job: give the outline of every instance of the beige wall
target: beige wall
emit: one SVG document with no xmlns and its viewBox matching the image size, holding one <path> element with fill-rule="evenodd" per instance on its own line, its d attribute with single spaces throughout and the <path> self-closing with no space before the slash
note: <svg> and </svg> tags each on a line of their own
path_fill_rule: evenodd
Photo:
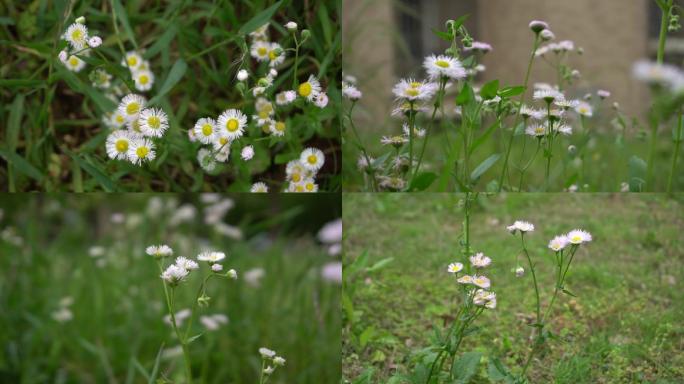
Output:
<svg viewBox="0 0 684 384">
<path fill-rule="evenodd" d="M 647 56 L 648 41 L 647 30 L 647 8 L 649 0 L 488 0 L 478 1 L 475 24 L 477 28 L 472 32 L 475 38 L 493 45 L 494 51 L 485 57 L 484 64 L 488 67 L 482 81 L 497 78 L 506 84 L 518 84 L 522 82 L 532 42 L 532 35 L 527 26 L 531 19 L 547 20 L 559 40 L 572 40 L 585 51 L 583 56 L 572 55 L 571 65 L 581 71 L 583 77 L 577 85 L 580 94 L 600 88 L 613 92 L 613 101 L 617 101 L 631 114 L 641 114 L 644 110 L 643 101 L 648 95 L 647 90 L 631 78 L 631 66 L 634 61 Z M 391 88 L 396 79 L 392 62 L 398 56 L 396 51 L 400 45 L 396 40 L 394 6 L 391 0 L 343 0 L 344 72 L 358 76 L 365 99 L 363 103 L 370 121 L 385 122 L 391 106 Z M 555 82 L 555 73 L 545 62 L 535 62 L 532 81 Z M 443 18 L 431 28 L 442 28 L 446 19 L 459 17 L 444 11 L 440 1 L 425 0 L 425 4 L 434 3 L 441 12 L 427 11 L 422 13 L 426 19 Z"/>
</svg>

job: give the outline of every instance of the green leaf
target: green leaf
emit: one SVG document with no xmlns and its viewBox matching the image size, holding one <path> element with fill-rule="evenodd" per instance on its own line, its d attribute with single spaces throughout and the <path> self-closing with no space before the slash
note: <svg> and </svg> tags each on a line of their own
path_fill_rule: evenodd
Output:
<svg viewBox="0 0 684 384">
<path fill-rule="evenodd" d="M 480 352 L 465 352 L 459 359 L 455 361 L 452 367 L 452 374 L 455 379 L 454 383 L 465 384 L 469 382 L 473 376 L 477 373 L 477 369 L 481 359 L 482 355 Z"/>
<path fill-rule="evenodd" d="M 138 46 L 135 39 L 135 35 L 133 31 L 129 22 L 125 8 L 121 4 L 120 0 L 111 0 L 112 6 L 115 13 L 115 17 L 120 20 L 129 39 L 133 45 L 137 48 Z"/>
<path fill-rule="evenodd" d="M 573 297 L 577 297 L 576 295 L 564 288 L 563 287 L 562 292 L 569 295 Z"/>
<path fill-rule="evenodd" d="M 363 349 L 373 337 L 376 333 L 376 331 L 374 327 L 373 326 L 369 326 L 360 334 L 359 339 L 359 344 Z"/>
<path fill-rule="evenodd" d="M 158 103 L 163 96 L 164 96 L 180 81 L 187 69 L 187 63 L 182 59 L 178 59 L 174 64 L 166 78 L 158 93 L 150 100 L 149 104 L 153 104 Z"/>
<path fill-rule="evenodd" d="M 6 138 L 5 138 L 9 151 L 14 152 L 18 141 L 21 120 L 23 113 L 24 99 L 25 97 L 23 93 L 19 93 L 21 94 L 17 94 L 12 103 L 11 107 L 8 121 L 7 125 L 8 129 L 6 133 Z"/>
<path fill-rule="evenodd" d="M 409 190 L 414 191 L 422 191 L 428 188 L 437 178 L 437 174 L 430 172 L 422 172 L 413 179 L 409 188 Z"/>
<path fill-rule="evenodd" d="M 440 31 L 436 29 L 432 28 L 432 31 L 436 36 L 445 41 L 451 43 L 454 39 L 452 34 Z"/>
<path fill-rule="evenodd" d="M 451 27 L 453 32 L 457 31 L 463 24 L 468 18 L 471 15 L 467 14 L 465 14 L 461 16 L 453 22 Z M 447 27 L 449 27 L 450 22 L 447 22 Z"/>
<path fill-rule="evenodd" d="M 471 180 L 474 181 L 476 180 L 490 168 L 502 155 L 497 153 L 490 156 L 486 159 L 473 170 L 470 176 Z"/>
<path fill-rule="evenodd" d="M 510 98 L 510 97 L 518 95 L 524 92 L 526 88 L 523 86 L 508 86 L 503 88 L 502 88 L 498 91 L 498 95 L 503 98 Z"/>
<path fill-rule="evenodd" d="M 4 150 L 6 149 L 0 149 L 0 155 L 9 163 L 13 165 L 14 169 L 25 175 L 30 177 L 34 179 L 39 182 L 41 182 L 44 176 L 40 171 L 25 159 L 21 156 L 12 151 Z"/>
<path fill-rule="evenodd" d="M 392 257 L 388 257 L 377 262 L 371 266 L 366 269 L 366 272 L 370 273 L 378 270 L 384 267 L 393 261 L 395 259 Z"/>
<path fill-rule="evenodd" d="M 168 47 L 171 41 L 175 36 L 178 30 L 176 24 L 171 24 L 161 36 L 156 40 L 154 44 L 147 49 L 144 54 L 144 58 L 148 59 L 152 57 L 162 50 Z"/>
<path fill-rule="evenodd" d="M 98 168 L 90 162 L 85 159 L 80 158 L 78 155 L 71 153 L 67 151 L 67 154 L 84 170 L 89 174 L 94 177 L 103 188 L 107 192 L 112 192 L 118 190 L 114 182 Z"/>
<path fill-rule="evenodd" d="M 186 343 L 189 344 L 201 337 L 204 334 L 202 333 L 195 335 L 187 339 Z"/>
<path fill-rule="evenodd" d="M 84 94 L 90 98 L 97 106 L 101 112 L 111 112 L 116 106 L 116 104 L 90 85 L 83 82 L 73 73 L 67 70 L 63 67 L 59 65 L 58 70 L 60 75 L 74 91 Z"/>
<path fill-rule="evenodd" d="M 160 347 L 157 355 L 155 361 L 152 372 L 149 377 L 148 382 L 148 384 L 153 384 L 157 377 L 160 363 L 162 354 L 163 352 L 164 344 L 162 343 Z"/>
<path fill-rule="evenodd" d="M 282 3 L 282 0 L 280 0 L 271 6 L 261 12 L 248 21 L 238 30 L 238 34 L 242 35 L 246 35 L 254 31 L 260 27 L 265 24 L 270 20 Z"/>
<path fill-rule="evenodd" d="M 497 94 L 499 83 L 499 81 L 500 80 L 496 79 L 486 83 L 481 89 L 480 93 L 481 97 L 485 100 L 489 100 L 494 98 Z"/>
<path fill-rule="evenodd" d="M 490 358 L 488 367 L 487 372 L 489 380 L 498 381 L 504 380 L 508 381 L 513 378 L 512 374 L 509 371 L 498 358 Z"/>
<path fill-rule="evenodd" d="M 472 154 L 479 146 L 483 144 L 500 125 L 501 120 L 496 120 L 495 122 L 491 124 L 488 128 L 486 128 L 484 133 L 476 139 L 475 140 L 470 148 L 470 153 Z"/>
<path fill-rule="evenodd" d="M 45 84 L 45 80 L 33 79 L 0 79 L 0 86 L 3 86 L 11 88 L 28 87 L 36 87 L 41 86 Z"/>
<path fill-rule="evenodd" d="M 461 91 L 458 95 L 456 99 L 456 104 L 462 106 L 467 104 L 472 100 L 474 100 L 474 93 L 472 88 L 469 83 L 465 83 Z"/>
</svg>

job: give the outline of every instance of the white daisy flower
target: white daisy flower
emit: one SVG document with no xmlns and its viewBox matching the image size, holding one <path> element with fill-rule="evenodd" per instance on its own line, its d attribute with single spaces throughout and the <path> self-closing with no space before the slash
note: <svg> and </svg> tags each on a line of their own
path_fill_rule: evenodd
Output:
<svg viewBox="0 0 684 384">
<path fill-rule="evenodd" d="M 102 43 L 102 39 L 98 36 L 94 36 L 88 39 L 88 46 L 92 47 L 90 48 L 95 48 L 100 46 Z"/>
<path fill-rule="evenodd" d="M 274 364 L 278 366 L 284 366 L 286 362 L 286 361 L 283 357 L 279 356 L 276 356 L 273 360 Z"/>
<path fill-rule="evenodd" d="M 286 123 L 281 121 L 277 121 L 271 120 L 269 123 L 268 128 L 269 126 L 269 131 L 272 135 L 280 137 L 284 136 L 286 131 Z"/>
<path fill-rule="evenodd" d="M 135 84 L 136 89 L 140 91 L 147 91 L 151 89 L 154 82 L 154 75 L 151 71 L 147 70 L 139 70 L 135 72 L 133 76 Z"/>
<path fill-rule="evenodd" d="M 508 226 L 507 229 L 511 234 L 515 234 L 517 230 L 518 231 L 525 233 L 526 232 L 530 232 L 534 231 L 534 225 L 531 223 L 524 221 L 515 221 L 513 225 Z"/>
<path fill-rule="evenodd" d="M 319 149 L 310 147 L 305 149 L 300 156 L 300 161 L 304 167 L 308 170 L 316 172 L 323 166 L 325 159 L 323 152 Z"/>
<path fill-rule="evenodd" d="M 127 127 L 130 132 L 143 137 L 142 132 L 142 131 L 140 127 L 140 121 L 137 117 L 133 120 L 127 121 L 126 124 Z"/>
<path fill-rule="evenodd" d="M 185 257 L 181 256 L 180 256 L 176 258 L 175 263 L 178 266 L 187 270 L 195 270 L 199 268 L 199 265 L 194 261 Z"/>
<path fill-rule="evenodd" d="M 488 303 L 494 301 L 495 303 L 496 299 L 496 295 L 494 292 L 490 292 L 482 289 L 479 289 L 474 293 L 473 298 L 473 304 L 480 306 L 484 306 Z"/>
<path fill-rule="evenodd" d="M 347 82 L 343 82 L 342 87 L 342 93 L 344 97 L 353 101 L 355 101 L 361 99 L 362 95 L 362 93 L 356 86 L 352 84 Z"/>
<path fill-rule="evenodd" d="M 423 66 L 428 74 L 428 75 L 431 80 L 437 80 L 443 77 L 458 80 L 466 77 L 466 72 L 460 61 L 452 57 L 441 55 L 438 56 L 432 55 L 424 58 Z"/>
<path fill-rule="evenodd" d="M 277 94 L 276 93 L 275 100 L 276 104 L 282 106 L 287 105 L 293 102 L 296 98 L 297 94 L 295 91 L 289 90 L 287 91 L 281 92 Z"/>
<path fill-rule="evenodd" d="M 569 242 L 568 238 L 564 235 L 560 235 L 562 236 L 557 236 L 552 239 L 548 244 L 548 248 L 556 252 L 558 252 L 565 248 L 569 243 Z"/>
<path fill-rule="evenodd" d="M 142 96 L 135 94 L 127 94 L 121 101 L 119 105 L 118 109 L 128 122 L 138 119 L 139 114 L 144 108 L 146 104 L 147 100 Z"/>
<path fill-rule="evenodd" d="M 413 130 L 414 138 L 424 138 L 426 134 L 426 130 L 416 127 L 415 126 Z M 405 136 L 408 137 L 410 133 L 409 123 L 405 123 L 401 126 Z"/>
<path fill-rule="evenodd" d="M 329 100 L 327 95 L 323 92 L 321 92 L 315 97 L 314 101 L 314 105 L 315 105 L 319 108 L 325 108 L 327 105 Z"/>
<path fill-rule="evenodd" d="M 250 191 L 252 193 L 266 193 L 268 192 L 268 188 L 266 184 L 262 182 L 256 182 L 251 186 Z"/>
<path fill-rule="evenodd" d="M 485 53 L 489 52 L 492 50 L 492 46 L 489 44 L 484 42 L 474 41 L 473 41 L 470 46 L 471 47 L 464 47 L 464 51 L 466 52 L 473 51 Z"/>
<path fill-rule="evenodd" d="M 535 137 L 541 137 L 545 136 L 548 132 L 548 129 L 546 125 L 542 123 L 538 124 L 536 124 L 526 127 L 525 132 L 527 135 Z"/>
<path fill-rule="evenodd" d="M 381 144 L 386 145 L 391 145 L 398 148 L 407 143 L 408 143 L 409 139 L 405 136 L 401 135 L 403 136 L 383 136 L 381 139 Z"/>
<path fill-rule="evenodd" d="M 173 252 L 172 248 L 167 245 L 151 245 L 153 246 L 148 246 L 146 249 L 146 253 L 151 256 L 158 258 L 172 256 Z"/>
<path fill-rule="evenodd" d="M 561 125 L 554 126 L 554 130 L 564 135 L 571 135 L 572 133 L 572 127 L 566 124 L 559 124 Z"/>
<path fill-rule="evenodd" d="M 303 192 L 311 193 L 318 192 L 318 185 L 313 178 L 308 178 L 302 181 Z"/>
<path fill-rule="evenodd" d="M 68 69 L 73 72 L 80 72 L 86 65 L 85 61 L 74 55 L 71 55 L 64 63 L 67 68 Z"/>
<path fill-rule="evenodd" d="M 241 151 L 241 158 L 246 161 L 251 160 L 253 157 L 255 153 L 253 146 L 249 145 L 247 146 L 245 146 Z"/>
<path fill-rule="evenodd" d="M 529 23 L 529 27 L 533 32 L 538 33 L 549 28 L 549 26 L 546 22 L 538 20 L 533 20 Z"/>
<path fill-rule="evenodd" d="M 250 49 L 250 53 L 253 58 L 259 62 L 265 62 L 269 61 L 270 44 L 269 42 L 258 40 L 260 41 L 255 41 L 252 45 Z"/>
<path fill-rule="evenodd" d="M 588 103 L 584 101 L 580 101 L 574 108 L 577 113 L 583 116 L 588 117 L 592 117 L 593 115 L 593 110 L 592 106 Z"/>
<path fill-rule="evenodd" d="M 111 83 L 112 76 L 103 69 L 99 68 L 92 71 L 89 75 L 89 77 L 92 82 L 93 86 L 102 89 L 106 89 L 110 87 Z M 111 97 L 112 101 L 117 101 L 116 97 Z"/>
<path fill-rule="evenodd" d="M 244 69 L 242 69 L 238 71 L 237 76 L 238 81 L 244 81 L 248 79 L 249 75 L 248 71 Z"/>
<path fill-rule="evenodd" d="M 297 91 L 298 95 L 302 97 L 307 99 L 309 102 L 313 102 L 321 91 L 322 89 L 318 80 L 314 75 L 310 75 L 307 81 L 299 85 Z"/>
<path fill-rule="evenodd" d="M 399 177 L 393 177 L 381 176 L 378 177 L 379 181 L 379 185 L 384 188 L 397 191 L 406 189 L 407 181 Z"/>
<path fill-rule="evenodd" d="M 266 40 L 268 36 L 268 31 L 269 23 L 266 23 L 258 28 L 254 31 L 249 34 L 249 35 L 252 39 L 259 40 Z"/>
<path fill-rule="evenodd" d="M 531 118 L 533 119 L 540 120 L 544 118 L 544 112 L 524 105 L 520 108 L 520 115 L 524 117 L 525 118 Z"/>
<path fill-rule="evenodd" d="M 211 252 L 205 252 L 201 253 L 197 256 L 197 260 L 200 261 L 206 261 L 212 264 L 220 262 L 225 259 L 226 256 L 224 252 L 219 252 L 213 251 Z"/>
<path fill-rule="evenodd" d="M 190 272 L 186 269 L 174 264 L 172 264 L 162 273 L 160 277 L 168 283 L 172 285 L 175 285 L 185 280 L 189 273 Z"/>
<path fill-rule="evenodd" d="M 223 270 L 223 266 L 220 264 L 213 264 L 211 267 L 212 271 L 217 272 L 219 272 Z"/>
<path fill-rule="evenodd" d="M 261 348 L 259 348 L 259 352 L 262 357 L 265 358 L 270 359 L 276 356 L 276 352 L 267 348 L 263 347 Z"/>
<path fill-rule="evenodd" d="M 216 153 L 214 155 L 217 161 L 222 162 L 227 161 L 230 154 L 231 148 L 231 142 L 226 136 L 222 136 L 213 141 L 212 144 L 213 148 Z"/>
<path fill-rule="evenodd" d="M 600 88 L 597 92 L 597 94 L 601 99 L 605 99 L 611 96 L 611 94 L 609 91 L 601 89 Z"/>
<path fill-rule="evenodd" d="M 472 276 L 468 275 L 465 275 L 457 279 L 457 282 L 461 284 L 472 284 L 474 280 Z"/>
<path fill-rule="evenodd" d="M 490 287 L 491 286 L 491 282 L 490 281 L 487 277 L 483 276 L 473 276 L 473 284 L 481 288 L 486 289 Z"/>
<path fill-rule="evenodd" d="M 140 128 L 144 136 L 161 137 L 168 128 L 168 118 L 165 112 L 160 109 L 152 108 L 142 110 L 139 118 Z"/>
<path fill-rule="evenodd" d="M 143 63 L 143 58 L 138 53 L 133 51 L 129 51 L 121 61 L 121 65 L 128 68 L 132 71 L 136 71 L 141 68 L 139 68 Z"/>
<path fill-rule="evenodd" d="M 243 135 L 247 120 L 247 116 L 243 114 L 240 110 L 234 109 L 228 109 L 219 116 L 217 123 L 218 127 L 217 126 L 218 135 L 227 137 L 231 141 L 239 138 Z"/>
<path fill-rule="evenodd" d="M 463 264 L 458 262 L 453 262 L 455 263 L 451 263 L 448 265 L 447 272 L 450 273 L 454 274 L 460 272 L 462 269 L 463 271 Z"/>
<path fill-rule="evenodd" d="M 127 131 L 123 130 L 117 130 L 108 135 L 106 142 L 106 151 L 108 155 L 111 159 L 124 160 L 128 159 L 128 151 L 131 144 L 132 139 L 132 134 Z"/>
<path fill-rule="evenodd" d="M 472 265 L 476 268 L 482 268 L 486 267 L 490 265 L 492 260 L 488 257 L 486 256 L 482 253 L 478 253 L 469 258 L 471 265 Z"/>
<path fill-rule="evenodd" d="M 154 160 L 156 156 L 155 152 L 154 145 L 148 138 L 140 137 L 132 140 L 129 146 L 129 150 L 128 155 L 130 161 L 138 166 L 144 162 Z"/>
<path fill-rule="evenodd" d="M 209 144 L 215 141 L 216 135 L 216 121 L 211 118 L 200 118 L 193 127 L 194 137 L 202 143 L 205 144 Z"/>
<path fill-rule="evenodd" d="M 274 42 L 269 45 L 268 51 L 269 67 L 276 67 L 281 64 L 282 64 L 286 57 L 285 51 L 282 48 L 280 44 Z"/>
<path fill-rule="evenodd" d="M 559 101 L 565 99 L 564 95 L 560 92 L 554 89 L 546 88 L 541 89 L 534 90 L 533 97 L 534 100 L 542 100 L 549 104 L 555 101 Z"/>
<path fill-rule="evenodd" d="M 437 84 L 428 82 L 427 83 L 416 81 L 412 79 L 403 79 L 398 83 L 396 84 L 392 90 L 397 99 L 412 101 L 418 101 L 430 99 L 437 91 Z"/>
<path fill-rule="evenodd" d="M 573 244 L 581 244 L 583 243 L 592 241 L 592 235 L 588 232 L 580 229 L 576 229 L 571 231 L 566 235 L 569 242 Z"/>
<path fill-rule="evenodd" d="M 294 160 L 287 163 L 286 168 L 286 179 L 295 183 L 299 183 L 303 180 L 306 170 L 299 160 Z"/>
<path fill-rule="evenodd" d="M 209 172 L 214 172 L 216 165 L 216 159 L 213 153 L 209 150 L 205 148 L 200 148 L 197 154 L 197 159 L 200 166 L 204 171 Z"/>
<path fill-rule="evenodd" d="M 523 267 L 519 266 L 515 269 L 515 273 L 516 277 L 521 277 L 523 276 L 525 271 Z"/>
<path fill-rule="evenodd" d="M 74 50 L 80 50 L 86 48 L 88 40 L 88 31 L 86 26 L 80 23 L 74 23 L 69 26 L 63 36 L 64 40 L 68 41 Z"/>
<path fill-rule="evenodd" d="M 580 101 L 576 100 L 557 99 L 559 100 L 554 100 L 554 104 L 559 107 L 563 109 L 563 110 L 572 109 L 576 108 L 580 103 Z"/>
</svg>

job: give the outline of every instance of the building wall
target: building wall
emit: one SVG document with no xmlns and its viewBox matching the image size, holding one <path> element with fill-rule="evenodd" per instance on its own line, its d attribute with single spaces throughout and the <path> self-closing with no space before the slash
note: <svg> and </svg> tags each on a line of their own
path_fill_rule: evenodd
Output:
<svg viewBox="0 0 684 384">
<path fill-rule="evenodd" d="M 458 7 L 474 9 L 474 20 L 468 21 L 475 39 L 493 44 L 494 51 L 485 57 L 484 62 L 487 68 L 482 81 L 498 78 L 505 84 L 521 84 L 532 44 L 532 35 L 527 26 L 531 19 L 547 20 L 559 40 L 568 39 L 584 49 L 584 56 L 572 55 L 571 65 L 580 70 L 583 77 L 577 85 L 579 90 L 576 96 L 601 88 L 609 90 L 613 93 L 612 101 L 617 101 L 630 114 L 641 115 L 647 107 L 643 101 L 648 98 L 647 88 L 631 79 L 632 62 L 648 56 L 648 0 L 514 0 L 467 1 L 456 6 L 455 2 L 436 0 L 423 0 L 412 10 L 426 25 L 421 31 L 407 31 L 407 33 L 420 33 L 424 46 L 430 50 L 436 47 L 428 44 L 431 37 L 424 34 L 432 28 L 443 29 L 445 20 L 458 18 Z M 409 73 L 395 74 L 393 60 L 404 60 L 402 54 L 403 47 L 396 22 L 395 5 L 399 0 L 343 0 L 344 69 L 346 73 L 356 75 L 361 81 L 360 87 L 364 94 L 364 117 L 376 123 L 386 122 L 391 105 L 391 88 L 398 77 Z M 544 62 L 536 61 L 531 81 L 555 82 L 555 72 Z M 414 63 L 413 73 L 419 73 L 418 63 Z"/>
</svg>

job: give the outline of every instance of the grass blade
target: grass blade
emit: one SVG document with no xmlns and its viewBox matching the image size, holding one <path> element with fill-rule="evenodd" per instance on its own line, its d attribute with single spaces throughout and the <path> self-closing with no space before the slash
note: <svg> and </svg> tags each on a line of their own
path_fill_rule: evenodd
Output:
<svg viewBox="0 0 684 384">
<path fill-rule="evenodd" d="M 120 0 L 113 0 L 111 1 L 113 8 L 113 12 L 115 12 L 115 16 L 120 20 L 128 37 L 131 42 L 135 47 L 137 49 L 138 46 L 135 40 L 134 34 L 129 22 L 125 8 L 121 4 Z"/>
<path fill-rule="evenodd" d="M 264 10 L 255 16 L 247 22 L 238 30 L 238 34 L 242 35 L 246 35 L 254 31 L 269 21 L 277 10 L 282 4 L 282 0 L 280 0 L 268 8 Z"/>
<path fill-rule="evenodd" d="M 69 152 L 67 152 L 70 157 L 85 171 L 96 179 L 106 192 L 110 192 L 117 191 L 118 189 L 113 181 L 99 169 L 94 165 L 86 159 L 81 158 L 77 155 Z"/>
<path fill-rule="evenodd" d="M 155 361 L 151 375 L 149 377 L 148 384 L 154 384 L 154 380 L 155 381 L 158 374 L 159 366 L 162 354 L 164 348 L 164 344 L 162 343 L 159 350 L 157 355 Z"/>
<path fill-rule="evenodd" d="M 152 104 L 158 103 L 160 99 L 174 87 L 180 80 L 183 76 L 187 69 L 187 63 L 182 59 L 178 59 L 174 64 L 164 82 L 159 92 L 151 99 L 149 103 Z"/>
<path fill-rule="evenodd" d="M 44 176 L 39 170 L 32 165 L 25 159 L 21 156 L 11 151 L 4 149 L 0 149 L 0 155 L 18 171 L 23 174 L 32 178 L 39 182 L 43 180 Z"/>
</svg>

